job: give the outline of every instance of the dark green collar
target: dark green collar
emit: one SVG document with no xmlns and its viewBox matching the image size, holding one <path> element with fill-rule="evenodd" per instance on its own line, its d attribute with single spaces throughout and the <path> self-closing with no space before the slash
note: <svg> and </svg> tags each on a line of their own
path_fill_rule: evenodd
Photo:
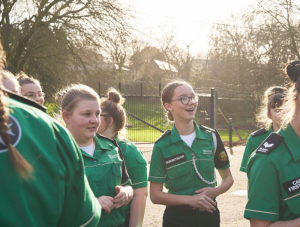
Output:
<svg viewBox="0 0 300 227">
<path fill-rule="evenodd" d="M 289 123 L 287 127 L 284 131 L 282 128 L 279 130 L 279 134 L 283 136 L 285 142 L 293 157 L 293 160 L 296 161 L 300 160 L 300 153 L 299 149 L 300 145 L 300 141 L 294 130 L 290 124 Z"/>
</svg>

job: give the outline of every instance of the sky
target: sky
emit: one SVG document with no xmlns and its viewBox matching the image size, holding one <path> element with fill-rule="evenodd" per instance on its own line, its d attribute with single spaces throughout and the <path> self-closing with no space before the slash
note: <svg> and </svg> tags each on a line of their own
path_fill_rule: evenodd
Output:
<svg viewBox="0 0 300 227">
<path fill-rule="evenodd" d="M 252 6 L 257 4 L 257 0 L 205 0 L 207 1 L 199 0 L 124 0 L 126 5 L 128 5 L 136 18 L 135 23 L 136 23 L 135 27 L 140 32 L 142 37 L 154 45 L 157 40 L 161 38 L 164 33 L 174 31 L 176 36 L 176 40 L 182 48 L 187 48 L 187 44 L 190 48 L 190 49 L 193 54 L 204 52 L 209 48 L 208 36 L 210 28 L 213 24 L 218 22 L 225 23 L 232 13 L 236 14 L 250 8 Z"/>
</svg>

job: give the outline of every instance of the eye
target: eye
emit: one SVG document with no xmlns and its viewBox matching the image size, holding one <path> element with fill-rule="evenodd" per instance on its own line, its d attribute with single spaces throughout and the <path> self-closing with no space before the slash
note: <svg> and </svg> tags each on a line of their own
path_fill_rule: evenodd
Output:
<svg viewBox="0 0 300 227">
<path fill-rule="evenodd" d="M 34 96 L 36 95 L 30 94 L 28 95 L 27 96 L 27 97 L 32 98 L 36 97 Z"/>
<path fill-rule="evenodd" d="M 82 115 L 88 116 L 91 114 L 89 113 L 85 113 Z"/>
<path fill-rule="evenodd" d="M 99 116 L 100 114 L 101 113 L 96 113 L 96 116 Z"/>
</svg>

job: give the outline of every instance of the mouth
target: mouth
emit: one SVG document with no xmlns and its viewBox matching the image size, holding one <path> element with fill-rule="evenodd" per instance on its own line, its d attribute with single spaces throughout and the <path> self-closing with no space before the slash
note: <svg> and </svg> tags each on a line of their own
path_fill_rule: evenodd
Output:
<svg viewBox="0 0 300 227">
<path fill-rule="evenodd" d="M 96 130 L 96 127 L 94 126 L 90 127 L 87 127 L 87 130 L 94 131 Z"/>
<path fill-rule="evenodd" d="M 187 111 L 189 113 L 193 113 L 195 110 L 195 108 L 189 108 L 184 111 Z"/>
</svg>

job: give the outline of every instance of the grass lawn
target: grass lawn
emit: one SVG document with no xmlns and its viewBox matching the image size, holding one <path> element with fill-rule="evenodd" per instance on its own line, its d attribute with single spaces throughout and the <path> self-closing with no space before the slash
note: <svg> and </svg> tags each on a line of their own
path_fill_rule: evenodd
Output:
<svg viewBox="0 0 300 227">
<path fill-rule="evenodd" d="M 139 142 L 148 142 L 152 143 L 156 141 L 161 135 L 162 133 L 156 130 L 152 129 L 148 127 L 148 128 L 136 130 L 137 129 L 128 129 L 128 136 L 130 141 Z M 246 141 L 249 135 L 249 134 L 253 132 L 253 130 L 238 130 L 238 132 L 242 138 Z M 223 130 L 225 131 L 219 131 L 221 138 L 225 141 L 229 141 L 229 131 L 227 130 Z M 234 142 L 238 142 L 239 140 L 238 136 L 233 132 L 232 137 L 232 141 Z"/>
</svg>

